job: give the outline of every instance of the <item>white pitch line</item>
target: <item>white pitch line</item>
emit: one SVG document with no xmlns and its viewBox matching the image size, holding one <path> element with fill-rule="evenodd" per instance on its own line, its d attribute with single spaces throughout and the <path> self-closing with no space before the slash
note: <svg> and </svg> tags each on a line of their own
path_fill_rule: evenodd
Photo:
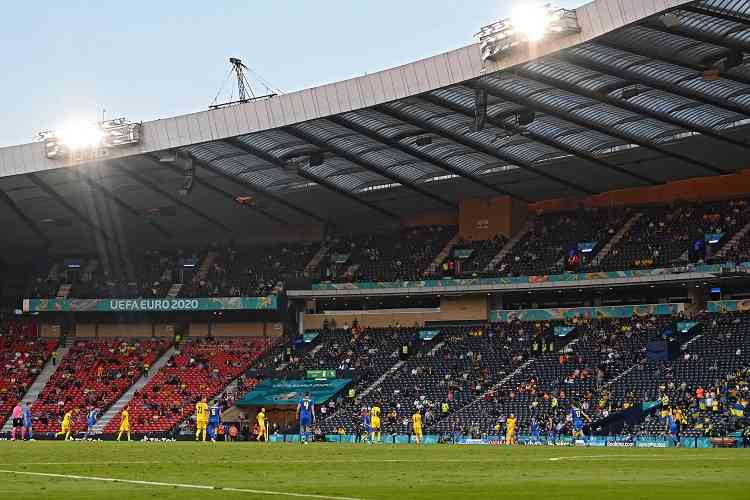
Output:
<svg viewBox="0 0 750 500">
<path fill-rule="evenodd" d="M 84 480 L 154 486 L 167 487 L 173 487 L 189 489 L 224 491 L 280 496 L 323 499 L 328 500 L 364 500 L 360 498 L 298 493 L 251 489 L 224 487 L 217 487 L 205 485 L 198 485 L 179 483 L 172 483 L 149 481 L 88 476 L 61 474 L 22 471 L 4 470 L 0 469 L 0 473 L 16 475 L 24 475 L 48 477 L 69 479 Z"/>
<path fill-rule="evenodd" d="M 664 456 L 640 456 L 612 455 L 588 455 L 584 456 L 572 456 L 554 457 L 547 459 L 551 461 L 580 460 L 608 460 L 651 461 L 672 461 L 676 460 L 683 461 L 721 461 L 730 460 L 730 457 L 682 457 L 677 455 L 668 457 Z"/>
</svg>

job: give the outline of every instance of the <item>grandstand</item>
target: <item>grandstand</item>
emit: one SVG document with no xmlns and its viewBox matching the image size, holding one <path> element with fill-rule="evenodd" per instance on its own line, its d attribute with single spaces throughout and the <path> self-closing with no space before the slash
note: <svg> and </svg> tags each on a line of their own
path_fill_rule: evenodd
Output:
<svg viewBox="0 0 750 500">
<path fill-rule="evenodd" d="M 297 404 L 310 391 L 317 408 L 313 440 L 350 444 L 375 439 L 365 428 L 373 407 L 381 408 L 382 442 L 395 445 L 415 443 L 414 412 L 422 414 L 424 444 L 507 444 L 516 430 L 521 445 L 664 447 L 746 447 L 750 442 L 750 87 L 750 0 L 595 0 L 574 10 L 544 8 L 548 25 L 539 41 L 521 33 L 510 19 L 481 29 L 479 43 L 400 67 L 312 89 L 139 124 L 98 124 L 104 133 L 127 125 L 131 139 L 78 150 L 58 139 L 0 149 L 0 242 L 4 245 L 0 337 L 0 428 L 9 437 L 14 406 L 29 402 L 35 439 L 53 439 L 70 411 L 74 437 L 84 435 L 90 410 L 98 410 L 94 439 L 111 440 L 121 427 L 125 407 L 136 439 L 195 440 L 197 403 L 204 397 L 223 412 L 222 436 L 246 442 L 262 439 L 257 416 L 264 407 L 272 442 L 301 442 Z M 320 488 L 325 498 L 344 498 L 342 491 Z M 400 489 L 391 498 L 410 497 Z"/>
</svg>

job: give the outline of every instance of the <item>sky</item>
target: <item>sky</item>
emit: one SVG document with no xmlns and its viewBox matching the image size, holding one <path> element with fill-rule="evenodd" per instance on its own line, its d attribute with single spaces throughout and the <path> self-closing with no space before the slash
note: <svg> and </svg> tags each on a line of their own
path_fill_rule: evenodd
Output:
<svg viewBox="0 0 750 500">
<path fill-rule="evenodd" d="M 0 147 L 31 142 L 39 131 L 53 129 L 69 121 L 101 119 L 104 109 L 106 118 L 125 117 L 133 121 L 147 121 L 206 109 L 223 87 L 219 102 L 231 100 L 228 57 L 237 57 L 275 88 L 289 92 L 385 69 L 470 44 L 480 27 L 508 16 L 517 4 L 531 0 L 269 0 L 131 0 L 120 2 L 109 0 L 40 0 L 3 6 L 3 28 L 0 32 L 0 54 L 4 69 L 0 84 Z M 555 5 L 572 8 L 586 2 L 581 0 L 559 0 Z"/>
</svg>

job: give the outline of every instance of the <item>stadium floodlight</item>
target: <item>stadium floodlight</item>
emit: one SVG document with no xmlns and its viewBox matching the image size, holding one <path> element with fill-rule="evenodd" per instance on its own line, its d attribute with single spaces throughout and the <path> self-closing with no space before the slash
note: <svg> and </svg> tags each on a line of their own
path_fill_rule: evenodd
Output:
<svg viewBox="0 0 750 500">
<path fill-rule="evenodd" d="M 56 134 L 59 143 L 63 144 L 72 149 L 76 150 L 99 147 L 104 139 L 104 132 L 97 124 L 80 121 L 70 122 L 60 127 Z"/>
<path fill-rule="evenodd" d="M 92 158 L 107 156 L 109 149 L 138 144 L 141 140 L 141 123 L 132 123 L 123 118 L 98 122 L 88 122 L 82 121 L 70 122 L 53 131 L 40 132 L 39 136 L 45 143 L 48 158 L 55 159 L 69 155 L 75 156 L 79 159 Z"/>
<path fill-rule="evenodd" d="M 524 38 L 528 41 L 533 42 L 541 40 L 545 35 L 552 20 L 549 10 L 549 7 L 532 2 L 526 2 L 515 9 L 510 18 L 510 22 L 513 27 L 514 31 Z"/>
<path fill-rule="evenodd" d="M 481 52 L 483 60 L 495 60 L 505 56 L 514 48 L 523 44 L 536 43 L 544 39 L 565 36 L 581 32 L 577 17 L 576 11 L 554 7 L 549 4 L 543 4 L 533 1 L 524 0 L 524 3 L 518 6 L 511 17 L 483 27 L 477 35 L 480 41 Z"/>
</svg>

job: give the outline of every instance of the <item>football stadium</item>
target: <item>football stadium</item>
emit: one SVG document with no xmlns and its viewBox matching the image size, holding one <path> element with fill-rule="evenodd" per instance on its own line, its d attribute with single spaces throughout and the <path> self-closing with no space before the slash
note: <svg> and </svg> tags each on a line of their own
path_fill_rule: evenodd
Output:
<svg viewBox="0 0 750 500">
<path fill-rule="evenodd" d="M 250 90 L 243 61 L 230 59 L 240 98 L 194 113 L 150 121 L 131 117 L 76 124 L 41 133 L 33 143 L 0 148 L 0 240 L 3 246 L 0 339 L 0 498 L 182 498 L 436 499 L 441 498 L 750 499 L 750 0 L 595 0 L 572 10 L 525 0 L 513 16 L 478 26 L 475 43 L 401 66 L 297 92 L 259 95 Z"/>
</svg>

